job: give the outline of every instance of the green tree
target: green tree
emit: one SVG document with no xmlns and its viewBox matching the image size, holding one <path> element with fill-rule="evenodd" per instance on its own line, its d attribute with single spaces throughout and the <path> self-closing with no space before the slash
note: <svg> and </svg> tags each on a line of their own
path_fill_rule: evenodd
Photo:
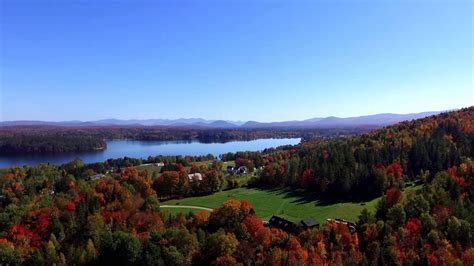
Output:
<svg viewBox="0 0 474 266">
<path fill-rule="evenodd" d="M 134 236 L 125 232 L 121 231 L 117 231 L 104 238 L 102 243 L 103 249 L 100 253 L 100 259 L 102 263 L 110 264 L 125 265 L 132 265 L 138 262 L 141 252 L 141 245 L 138 239 Z"/>
<path fill-rule="evenodd" d="M 232 255 L 237 247 L 238 241 L 233 233 L 226 233 L 222 230 L 217 232 L 210 235 L 207 241 L 207 245 L 206 250 L 215 257 L 230 255 Z"/>
<path fill-rule="evenodd" d="M 413 217 L 420 217 L 421 214 L 424 213 L 428 212 L 430 210 L 430 206 L 428 201 L 421 194 L 419 195 L 409 194 L 409 195 L 405 204 L 405 211 L 408 218 Z"/>
<path fill-rule="evenodd" d="M 406 218 L 406 214 L 402 205 L 400 204 L 396 204 L 396 205 L 389 209 L 387 215 L 388 223 L 397 228 L 401 226 L 405 223 Z"/>
<path fill-rule="evenodd" d="M 357 223 L 360 225 L 362 225 L 368 223 L 374 223 L 376 220 L 373 214 L 365 208 L 361 211 L 361 212 L 358 218 L 359 218 Z"/>
<path fill-rule="evenodd" d="M 0 244 L 0 265 L 20 265 L 21 259 L 21 255 L 15 250 L 7 245 Z"/>
<path fill-rule="evenodd" d="M 166 265 L 175 266 L 185 265 L 185 259 L 184 257 L 178 250 L 175 246 L 170 246 L 172 247 L 166 248 L 164 250 L 164 261 Z"/>
<path fill-rule="evenodd" d="M 46 261 L 47 261 L 49 265 L 53 265 L 57 263 L 58 263 L 58 256 L 56 248 L 53 242 L 54 241 L 49 240 L 46 245 L 45 247 Z"/>
<path fill-rule="evenodd" d="M 213 170 L 206 172 L 206 176 L 207 184 L 211 192 L 213 192 L 220 191 L 222 187 L 223 183 L 223 176 L 221 172 L 219 171 Z"/>
</svg>

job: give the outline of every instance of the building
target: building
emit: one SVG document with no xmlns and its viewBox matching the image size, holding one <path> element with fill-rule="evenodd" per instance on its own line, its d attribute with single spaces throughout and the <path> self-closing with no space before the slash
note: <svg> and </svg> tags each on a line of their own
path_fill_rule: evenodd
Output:
<svg viewBox="0 0 474 266">
<path fill-rule="evenodd" d="M 90 176 L 89 175 L 88 180 L 98 180 L 103 178 L 104 177 L 106 176 L 103 174 L 97 174 L 95 175 Z"/>
<path fill-rule="evenodd" d="M 230 174 L 234 174 L 234 167 L 232 166 L 227 166 L 227 173 Z"/>
<path fill-rule="evenodd" d="M 313 218 L 308 218 L 308 219 L 300 221 L 300 225 L 305 229 L 310 229 L 315 228 L 319 229 L 320 225 L 318 221 Z"/>
<path fill-rule="evenodd" d="M 242 166 L 238 167 L 227 166 L 227 173 L 232 175 L 235 174 L 243 174 L 247 173 L 248 170 L 246 166 Z"/>
<path fill-rule="evenodd" d="M 287 232 L 295 232 L 297 229 L 297 225 L 294 223 L 283 218 L 276 216 L 272 216 L 270 220 L 269 221 L 269 226 L 272 227 L 280 229 Z"/>
<path fill-rule="evenodd" d="M 238 168 L 237 169 L 235 172 L 237 174 L 245 174 L 247 171 L 248 170 L 246 166 L 242 166 Z"/>
<path fill-rule="evenodd" d="M 188 174 L 188 178 L 189 182 L 192 182 L 196 180 L 198 181 L 202 181 L 203 179 L 202 174 L 200 173 L 191 173 L 193 174 Z"/>
<path fill-rule="evenodd" d="M 338 218 L 334 219 L 327 219 L 328 222 L 332 222 L 337 224 L 341 224 L 347 226 L 351 232 L 355 232 L 356 230 L 356 224 L 352 222 L 350 222 L 346 220 Z"/>
</svg>

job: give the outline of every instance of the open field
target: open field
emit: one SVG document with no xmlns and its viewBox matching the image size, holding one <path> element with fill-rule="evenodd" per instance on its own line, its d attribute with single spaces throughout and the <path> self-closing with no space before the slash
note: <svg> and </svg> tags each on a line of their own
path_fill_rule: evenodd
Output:
<svg viewBox="0 0 474 266">
<path fill-rule="evenodd" d="M 205 160 L 207 161 L 194 162 L 190 163 L 190 165 L 194 164 L 198 166 L 206 165 L 209 166 L 215 161 L 213 160 Z M 229 161 L 227 162 L 223 162 L 222 169 L 220 170 L 226 171 L 228 165 L 229 166 L 235 166 L 235 161 Z M 192 167 L 190 166 L 189 166 L 185 168 L 188 170 Z"/>
<path fill-rule="evenodd" d="M 158 176 L 160 174 L 161 170 L 162 167 L 154 165 L 139 165 L 141 166 L 136 166 L 137 169 L 141 171 L 142 171 L 146 170 L 151 178 L 152 175 L 153 177 L 154 171 L 156 174 L 154 175 Z"/>
<path fill-rule="evenodd" d="M 231 190 L 219 192 L 212 195 L 197 197 L 187 198 L 179 200 L 173 200 L 165 202 L 166 205 L 190 205 L 214 208 L 218 207 L 225 201 L 231 199 L 248 200 L 254 208 L 256 214 L 266 221 L 273 215 L 277 215 L 295 221 L 305 218 L 312 217 L 322 221 L 328 218 L 343 218 L 349 220 L 354 221 L 364 207 L 372 211 L 375 209 L 377 199 L 365 203 L 365 207 L 358 203 L 334 203 L 328 205 L 317 201 L 313 201 L 304 197 L 298 196 L 305 193 L 296 193 L 286 190 L 278 189 L 270 190 L 266 190 L 251 188 L 239 188 Z M 177 208 L 172 212 L 180 212 Z"/>
<path fill-rule="evenodd" d="M 199 212 L 202 211 L 202 210 L 190 208 L 162 208 L 161 211 L 165 213 L 166 213 L 166 217 L 168 217 L 168 215 L 175 216 L 178 214 L 182 213 L 183 214 L 193 213 L 194 214 Z"/>
<path fill-rule="evenodd" d="M 319 201 L 302 191 L 293 191 L 285 189 L 274 189 L 268 190 L 253 188 L 238 188 L 231 190 L 218 192 L 212 195 L 197 197 L 192 197 L 179 200 L 171 200 L 162 203 L 165 205 L 174 205 L 197 206 L 212 208 L 218 207 L 225 201 L 231 199 L 248 200 L 254 208 L 256 214 L 264 220 L 268 220 L 273 215 L 277 215 L 295 221 L 310 217 L 314 217 L 320 221 L 324 221 L 329 218 L 342 218 L 351 221 L 356 221 L 362 209 L 366 208 L 374 213 L 376 204 L 379 198 L 374 199 L 366 202 L 362 206 L 361 202 L 346 202 L 328 203 Z M 170 213 L 189 212 L 189 211 L 196 212 L 199 210 L 183 209 L 176 209 L 166 208 Z M 406 191 L 420 189 L 420 186 L 406 188 Z"/>
<path fill-rule="evenodd" d="M 178 214 L 181 213 L 185 214 L 192 213 L 194 214 L 195 213 L 203 211 L 212 211 L 212 209 L 204 207 L 190 206 L 170 205 L 172 206 L 166 205 L 162 205 L 161 207 L 161 211 L 162 211 L 169 214 L 173 216 Z"/>
</svg>

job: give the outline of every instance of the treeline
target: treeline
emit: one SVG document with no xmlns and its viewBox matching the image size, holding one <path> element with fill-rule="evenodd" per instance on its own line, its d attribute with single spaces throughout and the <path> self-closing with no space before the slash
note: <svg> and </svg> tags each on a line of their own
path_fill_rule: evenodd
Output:
<svg viewBox="0 0 474 266">
<path fill-rule="evenodd" d="M 347 128 L 295 129 L 218 129 L 177 127 L 173 128 L 167 127 L 150 127 L 140 126 L 118 127 L 113 126 L 105 127 L 66 127 L 44 126 L 9 126 L 0 128 L 0 154 L 24 153 L 41 153 L 87 151 L 92 151 L 106 147 L 105 140 L 112 139 L 150 140 L 169 141 L 177 140 L 192 141 L 197 141 L 205 143 L 221 143 L 242 140 L 246 141 L 264 138 L 301 138 L 304 142 L 316 139 L 325 139 L 351 136 L 369 131 L 369 128 Z"/>
<path fill-rule="evenodd" d="M 307 230 L 291 233 L 265 226 L 247 201 L 229 200 L 211 213 L 204 211 L 196 214 L 169 216 L 160 207 L 156 195 L 160 188 L 146 173 L 130 168 L 100 180 L 90 181 L 78 179 L 64 168 L 46 165 L 10 169 L 2 174 L 0 181 L 1 192 L 0 203 L 0 265 L 43 265 L 47 264 L 64 265 L 76 264 L 85 265 L 235 265 L 459 265 L 474 265 L 474 163 L 467 157 L 461 164 L 428 176 L 426 185 L 419 191 L 400 193 L 400 187 L 393 185 L 378 204 L 376 213 L 362 212 L 357 223 L 357 231 L 350 231 L 346 225 L 328 222 L 319 229 Z"/>
<path fill-rule="evenodd" d="M 97 137 L 87 136 L 78 138 L 73 136 L 61 135 L 51 134 L 53 135 L 27 135 L 5 136 L 0 136 L 0 154 L 19 154 L 42 153 L 57 153 L 78 152 L 98 150 L 106 149 L 106 142 L 102 139 Z"/>
</svg>

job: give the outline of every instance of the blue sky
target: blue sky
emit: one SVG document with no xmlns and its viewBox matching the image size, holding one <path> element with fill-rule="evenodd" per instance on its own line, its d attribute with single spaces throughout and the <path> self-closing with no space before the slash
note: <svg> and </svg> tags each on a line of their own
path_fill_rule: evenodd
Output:
<svg viewBox="0 0 474 266">
<path fill-rule="evenodd" d="M 199 117 L 214 119 L 276 121 L 335 115 L 343 117 L 389 112 L 402 113 L 441 110 L 464 107 L 474 104 L 473 60 L 473 5 L 471 1 L 383 1 L 228 1 L 41 1 L 5 0 L 0 3 L 1 38 L 0 43 L 0 120 L 90 120 L 106 118 L 130 119 Z"/>
</svg>

